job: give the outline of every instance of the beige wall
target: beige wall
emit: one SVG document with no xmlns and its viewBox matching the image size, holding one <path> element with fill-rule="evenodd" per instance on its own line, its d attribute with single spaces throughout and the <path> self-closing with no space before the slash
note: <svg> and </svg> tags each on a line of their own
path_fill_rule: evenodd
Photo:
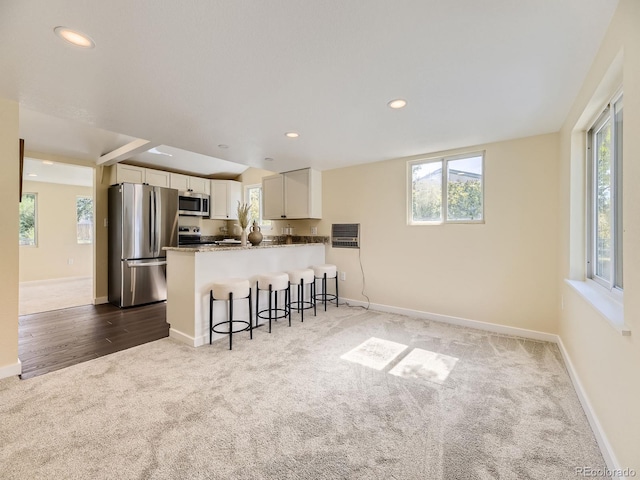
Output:
<svg viewBox="0 0 640 480">
<path fill-rule="evenodd" d="M 636 0 L 621 0 L 599 53 L 561 131 L 561 162 L 559 166 L 560 240 L 558 288 L 564 299 L 564 308 L 560 313 L 559 334 L 605 435 L 620 468 L 633 468 L 640 474 L 640 373 L 640 190 L 636 187 L 640 174 L 640 33 L 640 3 Z M 633 334 L 629 337 L 624 337 L 614 330 L 593 307 L 564 282 L 565 278 L 584 280 L 585 245 L 584 174 L 584 131 L 588 129 L 593 118 L 622 83 L 624 91 L 624 194 L 623 198 L 624 224 L 624 317 Z"/>
<path fill-rule="evenodd" d="M 23 181 L 23 193 L 37 193 L 37 246 L 20 246 L 20 282 L 69 277 L 79 277 L 92 276 L 93 268 L 93 244 L 78 244 L 76 234 L 76 196 L 93 196 L 93 188 L 31 181 Z M 72 264 L 68 264 L 71 258 Z"/>
<path fill-rule="evenodd" d="M 0 378 L 21 373 L 18 362 L 18 247 L 19 163 L 19 111 L 17 102 L 0 99 L 0 168 L 2 172 L 0 176 L 0 221 L 0 249 L 2 256 L 0 276 Z"/>
<path fill-rule="evenodd" d="M 367 295 L 373 303 L 545 332 L 555 332 L 557 319 L 557 288 L 553 281 L 557 259 L 557 224 L 556 167 L 558 160 L 558 137 L 554 134 L 474 147 L 446 153 L 485 150 L 485 224 L 455 224 L 431 226 L 407 226 L 407 159 L 399 159 L 323 172 L 323 216 L 319 233 L 330 235 L 330 223 L 361 223 L 361 250 L 328 248 L 327 260 L 346 272 L 347 280 L 340 285 L 342 297 L 365 301 L 361 293 L 363 285 L 359 262 L 360 254 L 365 275 Z"/>
</svg>

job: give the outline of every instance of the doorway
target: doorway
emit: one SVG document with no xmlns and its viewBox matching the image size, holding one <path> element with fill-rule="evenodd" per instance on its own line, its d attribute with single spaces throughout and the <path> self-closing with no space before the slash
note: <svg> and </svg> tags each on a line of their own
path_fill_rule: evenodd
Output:
<svg viewBox="0 0 640 480">
<path fill-rule="evenodd" d="M 24 157 L 22 200 L 20 206 L 20 230 L 19 315 L 25 315 L 85 305 L 93 304 L 94 254 L 94 209 L 93 192 L 94 168 Z"/>
</svg>

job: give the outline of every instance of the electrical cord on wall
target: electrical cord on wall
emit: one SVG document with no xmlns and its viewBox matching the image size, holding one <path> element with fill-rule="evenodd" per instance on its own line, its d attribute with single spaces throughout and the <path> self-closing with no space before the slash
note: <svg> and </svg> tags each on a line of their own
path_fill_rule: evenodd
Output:
<svg viewBox="0 0 640 480">
<path fill-rule="evenodd" d="M 362 263 L 361 254 L 361 250 L 359 247 L 359 260 L 362 276 L 362 289 L 361 293 L 367 300 L 367 306 L 362 308 L 369 309 L 371 303 L 369 297 L 366 295 L 365 290 L 365 285 L 366 287 L 365 280 L 365 275 Z"/>
</svg>

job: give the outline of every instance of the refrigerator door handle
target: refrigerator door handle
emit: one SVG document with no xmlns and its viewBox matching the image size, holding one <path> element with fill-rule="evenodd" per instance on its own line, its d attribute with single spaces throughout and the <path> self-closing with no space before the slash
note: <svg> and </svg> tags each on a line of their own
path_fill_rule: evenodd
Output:
<svg viewBox="0 0 640 480">
<path fill-rule="evenodd" d="M 162 219 L 159 213 L 162 209 L 161 197 L 155 188 L 153 192 L 154 198 L 154 228 L 155 226 L 154 235 L 155 242 L 154 255 L 156 257 L 160 256 L 160 234 L 162 226 Z"/>
<path fill-rule="evenodd" d="M 150 247 L 150 251 L 155 254 L 155 244 L 156 238 L 155 234 L 156 230 L 156 218 L 155 197 L 155 193 L 152 189 L 150 192 L 150 199 L 149 210 L 150 208 L 149 217 L 149 225 L 150 233 L 149 237 Z"/>
<path fill-rule="evenodd" d="M 145 267 L 160 266 L 167 265 L 167 261 L 165 260 L 161 260 L 157 261 L 127 261 L 127 266 L 131 268 L 141 267 Z"/>
</svg>

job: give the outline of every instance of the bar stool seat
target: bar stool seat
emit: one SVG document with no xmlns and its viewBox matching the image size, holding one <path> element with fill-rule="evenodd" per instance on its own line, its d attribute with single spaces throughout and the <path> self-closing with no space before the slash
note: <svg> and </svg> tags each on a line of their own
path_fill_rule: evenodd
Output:
<svg viewBox="0 0 640 480">
<path fill-rule="evenodd" d="M 269 333 L 271 333 L 272 325 L 272 320 L 277 320 L 281 318 L 289 317 L 289 326 L 291 326 L 291 320 L 289 304 L 290 294 L 289 275 L 283 272 L 276 272 L 259 275 L 256 282 L 256 327 L 258 327 L 260 319 L 269 319 Z M 260 310 L 259 306 L 261 290 L 269 292 L 268 304 L 268 308 Z M 285 300 L 282 308 L 278 306 L 278 291 L 284 291 L 285 295 Z M 272 302 L 275 296 L 275 306 Z"/>
<path fill-rule="evenodd" d="M 313 269 L 301 269 L 287 272 L 290 285 L 297 286 L 297 296 L 295 301 L 290 299 L 289 308 L 301 313 L 301 323 L 304 319 L 304 310 L 312 308 L 314 309 L 314 316 L 317 315 L 315 297 L 315 277 Z M 304 301 L 304 287 L 309 284 L 310 295 L 309 300 Z"/>
<path fill-rule="evenodd" d="M 314 295 L 315 300 L 323 303 L 325 311 L 326 311 L 327 302 L 332 303 L 334 301 L 337 307 L 339 304 L 337 266 L 332 264 L 321 264 L 319 265 L 315 265 L 311 267 L 314 272 L 314 285 L 316 280 L 321 280 L 322 292 Z M 335 293 L 331 294 L 327 292 L 327 279 L 330 279 L 335 277 Z"/>
<path fill-rule="evenodd" d="M 222 334 L 227 334 L 229 337 L 229 349 L 232 350 L 232 342 L 233 334 L 249 330 L 251 340 L 252 336 L 253 321 L 252 316 L 252 303 L 250 282 L 245 279 L 232 278 L 214 282 L 210 291 L 210 316 L 209 320 L 210 334 L 210 345 L 212 342 L 213 333 Z M 234 319 L 233 314 L 234 300 L 248 299 L 249 305 L 249 320 L 242 320 Z M 228 301 L 228 316 L 226 320 L 213 324 L 213 309 L 214 301 Z M 228 327 L 226 329 L 220 328 L 224 325 Z"/>
</svg>

